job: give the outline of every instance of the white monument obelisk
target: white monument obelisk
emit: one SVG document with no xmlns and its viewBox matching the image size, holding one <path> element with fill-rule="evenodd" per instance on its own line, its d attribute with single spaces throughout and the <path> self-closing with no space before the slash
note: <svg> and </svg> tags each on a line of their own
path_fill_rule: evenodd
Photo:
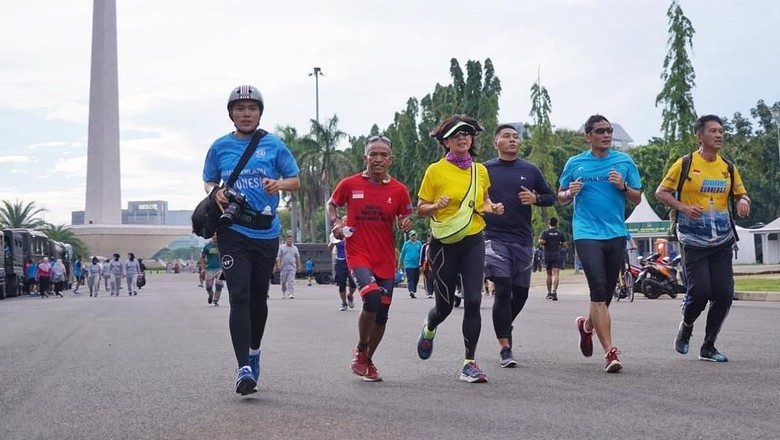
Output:
<svg viewBox="0 0 780 440">
<path fill-rule="evenodd" d="M 117 32 L 116 9 L 116 0 L 93 0 L 93 19 L 90 90 L 86 198 L 84 224 L 121 225 L 121 201 L 118 94 Z"/>
</svg>

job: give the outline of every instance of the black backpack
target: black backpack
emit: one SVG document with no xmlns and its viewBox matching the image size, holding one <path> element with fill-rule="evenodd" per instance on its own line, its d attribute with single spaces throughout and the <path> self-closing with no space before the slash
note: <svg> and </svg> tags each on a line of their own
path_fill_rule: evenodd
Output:
<svg viewBox="0 0 780 440">
<path fill-rule="evenodd" d="M 734 195 L 734 164 L 726 158 L 720 157 L 727 165 L 730 180 L 729 203 L 730 221 L 735 241 L 739 241 L 733 214 L 736 210 Z M 691 166 L 693 152 L 682 157 L 682 164 L 681 171 L 675 195 L 676 200 L 680 200 L 682 191 L 685 181 L 690 180 L 689 173 Z M 667 216 L 670 220 L 670 227 L 668 231 L 669 241 L 678 241 L 677 232 L 677 227 L 678 211 L 670 208 L 667 212 Z"/>
</svg>

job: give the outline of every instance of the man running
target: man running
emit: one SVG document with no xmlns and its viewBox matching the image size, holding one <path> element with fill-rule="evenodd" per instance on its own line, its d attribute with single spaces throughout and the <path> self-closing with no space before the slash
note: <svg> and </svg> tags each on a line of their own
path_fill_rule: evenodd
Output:
<svg viewBox="0 0 780 440">
<path fill-rule="evenodd" d="M 707 115 L 699 118 L 695 124 L 695 132 L 699 147 L 698 151 L 688 156 L 689 168 L 687 175 L 683 177 L 683 158 L 678 159 L 669 170 L 655 193 L 658 200 L 676 211 L 678 216 L 677 233 L 681 245 L 688 290 L 683 307 L 683 318 L 679 326 L 675 344 L 676 352 L 687 354 L 694 324 L 709 302 L 709 309 L 706 321 L 704 340 L 699 352 L 699 359 L 716 362 L 727 362 L 728 358 L 715 348 L 715 342 L 731 306 L 734 294 L 732 249 L 736 236 L 733 227 L 733 218 L 728 206 L 731 197 L 736 198 L 736 214 L 743 219 L 750 214 L 750 201 L 738 170 L 719 155 L 724 139 L 723 121 L 716 115 Z M 678 190 L 678 182 L 685 178 L 678 198 L 672 194 Z"/>
<path fill-rule="evenodd" d="M 549 219 L 549 228 L 542 232 L 538 241 L 544 248 L 544 258 L 547 275 L 546 279 L 547 293 L 546 299 L 550 299 L 554 301 L 558 301 L 557 290 L 561 265 L 561 247 L 565 241 L 564 237 L 561 231 L 557 229 L 558 220 L 555 216 Z"/>
<path fill-rule="evenodd" d="M 395 266 L 395 249 L 392 225 L 397 224 L 399 228 L 408 231 L 413 224 L 408 217 L 412 211 L 410 198 L 406 186 L 389 176 L 387 170 L 393 161 L 391 140 L 384 136 L 370 136 L 367 141 L 363 158 L 366 165 L 366 170 L 340 181 L 328 202 L 327 208 L 333 227 L 333 233 L 336 239 L 345 239 L 342 230 L 345 225 L 353 228 L 352 235 L 346 239 L 346 260 L 358 287 L 363 304 L 358 323 L 359 339 L 351 364 L 351 372 L 370 382 L 383 380 L 373 361 L 373 357 L 384 334 L 393 293 Z M 346 222 L 338 214 L 338 208 L 347 205 Z"/>
<path fill-rule="evenodd" d="M 500 350 L 499 365 L 505 368 L 517 365 L 512 352 L 512 323 L 523 308 L 528 298 L 533 262 L 533 251 L 532 206 L 552 206 L 556 198 L 538 167 L 530 162 L 518 157 L 520 141 L 516 128 L 508 123 L 496 127 L 493 141 L 499 157 L 485 162 L 491 184 L 488 193 L 491 201 L 503 203 L 504 215 L 485 214 L 485 277 L 493 282 L 495 295 L 492 311 L 493 323 Z"/>
<path fill-rule="evenodd" d="M 215 307 L 219 306 L 219 302 L 223 285 L 221 277 L 221 263 L 216 232 L 209 242 L 205 244 L 201 254 L 201 265 L 204 269 L 205 275 L 205 288 L 208 295 L 207 302 Z"/>
<path fill-rule="evenodd" d="M 354 293 L 356 289 L 355 283 L 350 275 L 346 259 L 346 251 L 344 239 L 339 240 L 331 233 L 331 239 L 328 244 L 328 250 L 332 252 L 335 247 L 336 250 L 334 268 L 334 280 L 337 286 L 341 302 L 340 311 L 345 311 L 349 308 L 354 308 Z M 347 283 L 349 286 L 349 292 L 347 295 Z"/>
<path fill-rule="evenodd" d="M 612 298 L 622 262 L 628 232 L 625 225 L 625 199 L 639 205 L 641 198 L 641 181 L 637 167 L 629 155 L 611 148 L 613 128 L 607 118 L 601 115 L 592 115 L 586 122 L 584 128 L 584 138 L 591 148 L 567 160 L 560 178 L 559 199 L 562 203 L 574 202 L 573 229 L 575 247 L 587 279 L 591 299 L 588 317 L 577 317 L 576 324 L 580 337 L 580 350 L 586 358 L 593 355 L 592 334 L 595 331 L 604 350 L 606 363 L 605 370 L 608 374 L 621 371 L 622 365 L 618 358 L 619 350 L 612 344 L 611 319 L 608 307 Z"/>
</svg>

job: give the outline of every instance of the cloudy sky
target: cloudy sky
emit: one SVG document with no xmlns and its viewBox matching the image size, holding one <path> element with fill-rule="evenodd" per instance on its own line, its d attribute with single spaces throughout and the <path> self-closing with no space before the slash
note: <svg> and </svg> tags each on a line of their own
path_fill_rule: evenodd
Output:
<svg viewBox="0 0 780 440">
<path fill-rule="evenodd" d="M 438 83 L 449 83 L 449 59 L 492 59 L 503 87 L 499 114 L 501 121 L 527 121 L 530 108 L 529 91 L 540 67 L 542 82 L 551 95 L 554 126 L 576 128 L 592 113 L 598 112 L 621 124 L 639 144 L 659 134 L 661 109 L 654 107 L 666 48 L 668 0 L 431 1 L 427 0 L 239 1 L 119 0 L 117 5 L 118 27 L 122 206 L 131 200 L 168 200 L 171 209 L 191 209 L 202 196 L 201 172 L 205 152 L 213 140 L 231 130 L 224 103 L 231 88 L 244 82 L 259 86 L 267 102 L 261 126 L 269 129 L 288 124 L 306 132 L 315 113 L 315 80 L 307 74 L 318 65 L 326 75 L 320 79 L 320 119 L 338 114 L 341 129 L 352 135 L 365 134 L 375 122 L 384 128 L 410 96 L 422 97 Z M 69 224 L 71 211 L 84 209 L 90 64 L 92 1 L 31 0 L 4 2 L 0 24 L 0 199 L 32 201 L 47 209 L 46 221 Z M 772 103 L 780 98 L 777 65 L 780 55 L 780 38 L 776 32 L 780 3 L 770 0 L 682 0 L 683 9 L 695 28 L 693 60 L 698 84 L 694 94 L 697 112 L 730 116 L 736 111 L 747 112 L 760 98 Z"/>
</svg>

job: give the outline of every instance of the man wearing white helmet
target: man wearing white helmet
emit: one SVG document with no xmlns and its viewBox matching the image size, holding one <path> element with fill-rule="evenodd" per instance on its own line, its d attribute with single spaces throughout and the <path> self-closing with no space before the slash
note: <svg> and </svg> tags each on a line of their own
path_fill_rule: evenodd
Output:
<svg viewBox="0 0 780 440">
<path fill-rule="evenodd" d="M 279 202 L 279 191 L 296 191 L 300 186 L 298 166 L 290 151 L 278 136 L 262 131 L 258 145 L 230 189 L 225 186 L 256 132 L 264 109 L 264 98 L 255 86 L 243 85 L 232 89 L 227 104 L 228 114 L 235 127 L 234 131 L 216 140 L 207 153 L 203 173 L 204 185 L 207 193 L 215 192 L 215 200 L 224 211 L 218 232 L 218 244 L 222 269 L 229 287 L 230 316 L 229 323 L 232 342 L 238 365 L 235 384 L 236 392 L 242 395 L 254 393 L 259 379 L 260 359 L 260 347 L 268 314 L 267 297 L 271 275 L 278 249 L 281 224 L 276 213 Z"/>
</svg>

